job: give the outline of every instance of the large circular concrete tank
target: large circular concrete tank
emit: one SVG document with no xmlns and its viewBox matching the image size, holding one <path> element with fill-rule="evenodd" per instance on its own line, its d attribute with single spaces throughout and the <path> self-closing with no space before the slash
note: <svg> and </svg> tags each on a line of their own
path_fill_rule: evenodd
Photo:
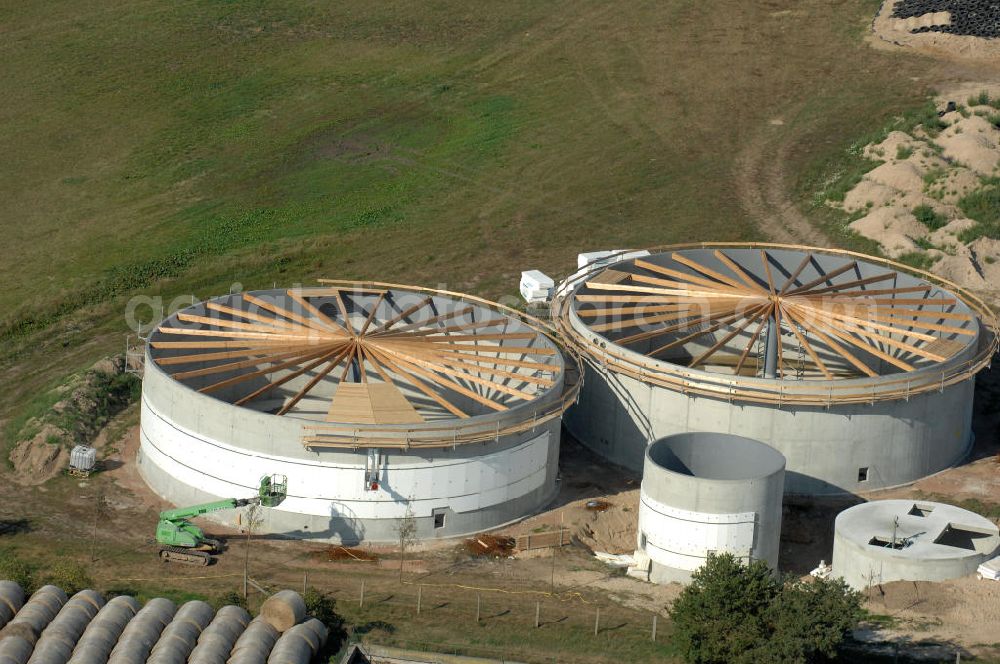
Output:
<svg viewBox="0 0 1000 664">
<path fill-rule="evenodd" d="M 648 446 L 644 465 L 638 521 L 638 556 L 646 555 L 650 559 L 649 580 L 655 582 L 688 581 L 691 573 L 703 565 L 710 553 L 730 553 L 743 561 L 764 560 L 773 569 L 777 570 L 785 470 L 785 459 L 779 452 L 760 442 L 731 434 L 685 433 L 661 439 Z"/>
<path fill-rule="evenodd" d="M 456 536 L 493 528 L 535 512 L 555 496 L 562 412 L 575 398 L 580 369 L 534 319 L 475 297 L 390 284 L 331 282 L 321 287 L 233 294 L 197 304 L 167 318 L 149 338 L 143 383 L 139 469 L 146 482 L 160 495 L 178 506 L 255 495 L 262 475 L 286 474 L 289 496 L 277 507 L 262 510 L 262 531 L 343 543 L 395 540 L 398 520 L 411 512 L 420 538 Z M 237 514 L 217 512 L 215 518 L 234 526 Z"/>
<path fill-rule="evenodd" d="M 1000 550 L 1000 528 L 989 519 L 964 509 L 941 503 L 895 499 L 875 501 L 859 504 L 838 514 L 835 523 L 832 575 L 843 578 L 852 588 L 863 590 L 871 586 L 894 581 L 941 581 L 973 574 L 981 563 L 995 556 Z"/>
<path fill-rule="evenodd" d="M 765 244 L 698 244 L 632 252 L 607 263 L 585 267 L 565 283 L 553 303 L 553 317 L 562 336 L 585 357 L 586 376 L 578 404 L 565 415 L 566 427 L 580 440 L 603 456 L 634 470 L 641 469 L 647 444 L 676 432 L 707 431 L 743 435 L 775 447 L 787 460 L 786 492 L 815 495 L 863 491 L 906 483 L 961 462 L 970 450 L 974 376 L 996 353 L 995 319 L 988 307 L 973 295 L 932 275 L 881 259 L 843 251 Z"/>
</svg>

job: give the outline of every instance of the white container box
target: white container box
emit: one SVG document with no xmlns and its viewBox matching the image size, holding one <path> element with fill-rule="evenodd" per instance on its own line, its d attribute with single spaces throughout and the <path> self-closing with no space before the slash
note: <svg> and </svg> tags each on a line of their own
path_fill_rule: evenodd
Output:
<svg viewBox="0 0 1000 664">
<path fill-rule="evenodd" d="M 71 450 L 70 461 L 70 468 L 77 471 L 88 472 L 92 471 L 96 464 L 96 450 L 92 447 L 81 445 L 77 445 Z"/>
<path fill-rule="evenodd" d="M 523 298 L 529 303 L 542 303 L 547 301 L 551 298 L 554 288 L 554 281 L 549 277 L 543 273 L 537 270 L 522 271 L 520 286 L 520 292 Z"/>
<path fill-rule="evenodd" d="M 979 565 L 977 570 L 977 574 L 981 579 L 985 579 L 997 581 L 1000 580 L 1000 556 Z"/>
</svg>

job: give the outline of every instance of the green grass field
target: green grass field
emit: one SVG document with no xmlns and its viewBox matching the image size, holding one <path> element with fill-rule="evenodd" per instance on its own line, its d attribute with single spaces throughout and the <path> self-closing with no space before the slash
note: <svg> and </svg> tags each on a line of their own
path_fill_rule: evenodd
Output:
<svg viewBox="0 0 1000 664">
<path fill-rule="evenodd" d="M 0 77 L 5 95 L 0 108 L 0 281 L 0 367 L 6 382 L 0 397 L 0 420 L 16 421 L 46 405 L 44 392 L 72 372 L 123 346 L 125 302 L 135 294 L 208 297 L 238 283 L 248 288 L 309 282 L 317 277 L 367 278 L 453 288 L 493 297 L 514 293 L 520 269 L 539 268 L 557 275 L 571 269 L 578 251 L 692 241 L 768 239 L 765 215 L 746 203 L 748 184 L 780 190 L 807 210 L 811 191 L 844 175 L 850 143 L 907 109 L 921 106 L 940 66 L 909 55 L 872 51 L 862 40 L 878 0 L 642 1 L 624 3 L 547 1 L 322 2 L 57 0 L 0 4 Z M 834 225 L 821 210 L 813 212 L 824 229 Z M 763 166 L 778 166 L 779 179 L 764 177 Z"/>
</svg>

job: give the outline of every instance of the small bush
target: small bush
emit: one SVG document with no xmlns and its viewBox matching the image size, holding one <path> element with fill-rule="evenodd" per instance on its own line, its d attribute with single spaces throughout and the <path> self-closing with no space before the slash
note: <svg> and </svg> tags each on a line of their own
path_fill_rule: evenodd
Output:
<svg viewBox="0 0 1000 664">
<path fill-rule="evenodd" d="M 240 592 L 230 591 L 217 596 L 212 603 L 215 609 L 217 610 L 225 606 L 232 605 L 247 609 L 247 604 L 246 600 Z"/>
<path fill-rule="evenodd" d="M 940 229 L 948 223 L 947 218 L 937 212 L 929 205 L 923 204 L 913 208 L 912 213 L 916 218 L 920 222 L 932 230 Z"/>
<path fill-rule="evenodd" d="M 312 587 L 308 587 L 303 595 L 304 600 L 308 614 L 326 625 L 329 630 L 328 639 L 326 645 L 316 661 L 327 661 L 334 654 L 338 652 L 347 635 L 344 618 L 336 612 L 336 600 L 331 595 Z"/>
<path fill-rule="evenodd" d="M 52 584 L 61 588 L 69 595 L 73 595 L 81 590 L 93 587 L 93 581 L 83 565 L 70 560 L 60 560 L 49 568 L 38 574 L 38 585 Z"/>
<path fill-rule="evenodd" d="M 975 106 L 990 105 L 991 100 L 989 94 L 985 89 L 976 95 L 970 96 L 967 101 L 969 106 Z"/>
<path fill-rule="evenodd" d="M 913 152 L 913 147 L 909 146 L 899 145 L 898 147 L 897 145 L 896 160 L 905 160 L 912 156 Z"/>
<path fill-rule="evenodd" d="M 921 251 L 911 251 L 899 256 L 896 260 L 901 263 L 922 270 L 928 270 L 933 266 L 937 259 Z"/>
<path fill-rule="evenodd" d="M 946 169 L 939 167 L 933 167 L 924 174 L 923 179 L 926 188 L 932 186 L 946 175 Z"/>
<path fill-rule="evenodd" d="M 915 238 L 914 241 L 915 244 L 922 249 L 927 250 L 935 248 L 933 244 L 928 238 L 920 237 L 922 238 Z"/>
<path fill-rule="evenodd" d="M 15 581 L 28 593 L 33 592 L 35 588 L 34 573 L 33 567 L 10 550 L 0 550 L 0 579 Z"/>
</svg>

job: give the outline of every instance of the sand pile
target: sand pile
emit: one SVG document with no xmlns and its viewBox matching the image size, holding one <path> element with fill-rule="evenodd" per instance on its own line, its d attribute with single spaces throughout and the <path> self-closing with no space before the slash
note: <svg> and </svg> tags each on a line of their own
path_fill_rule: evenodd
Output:
<svg viewBox="0 0 1000 664">
<path fill-rule="evenodd" d="M 852 230 L 878 243 L 888 256 L 914 264 L 922 264 L 935 273 L 966 287 L 982 290 L 997 290 L 1000 286 L 1000 241 L 975 233 L 979 222 L 965 217 L 960 204 L 969 194 L 997 186 L 995 181 L 1000 175 L 1000 109 L 995 107 L 996 94 L 982 98 L 973 94 L 968 107 L 958 104 L 956 110 L 939 115 L 943 128 L 931 133 L 919 126 L 910 134 L 895 130 L 879 143 L 866 146 L 863 151 L 865 157 L 882 163 L 864 175 L 860 182 L 846 194 L 839 207 L 858 218 L 849 225 Z M 943 98 L 939 105 L 943 109 L 949 105 Z"/>
</svg>

